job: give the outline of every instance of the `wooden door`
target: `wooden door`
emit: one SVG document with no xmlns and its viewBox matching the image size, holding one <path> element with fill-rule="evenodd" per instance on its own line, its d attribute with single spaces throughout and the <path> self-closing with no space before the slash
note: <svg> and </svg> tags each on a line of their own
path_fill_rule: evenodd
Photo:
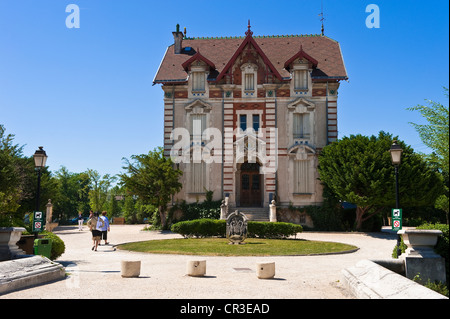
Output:
<svg viewBox="0 0 450 319">
<path fill-rule="evenodd" d="M 243 165 L 243 169 L 245 169 L 241 171 L 241 195 L 240 202 L 241 206 L 250 207 L 261 207 L 261 176 L 259 172 L 259 165 L 253 166 Z"/>
</svg>

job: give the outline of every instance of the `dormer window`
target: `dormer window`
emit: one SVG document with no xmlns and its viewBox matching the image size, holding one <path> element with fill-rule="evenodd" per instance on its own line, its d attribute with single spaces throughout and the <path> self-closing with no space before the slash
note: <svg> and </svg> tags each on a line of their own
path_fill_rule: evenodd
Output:
<svg viewBox="0 0 450 319">
<path fill-rule="evenodd" d="M 192 79 L 192 91 L 195 92 L 204 92 L 205 90 L 205 72 L 193 72 L 191 73 Z"/>
<path fill-rule="evenodd" d="M 294 89 L 297 90 L 308 90 L 308 71 L 306 70 L 295 70 L 294 73 Z"/>
<path fill-rule="evenodd" d="M 259 68 L 254 64 L 250 63 L 246 63 L 241 66 L 242 76 L 242 96 L 245 97 L 256 97 L 257 70 Z"/>
<path fill-rule="evenodd" d="M 254 91 L 254 74 L 252 73 L 249 73 L 245 74 L 245 85 L 244 90 L 247 91 Z"/>
</svg>

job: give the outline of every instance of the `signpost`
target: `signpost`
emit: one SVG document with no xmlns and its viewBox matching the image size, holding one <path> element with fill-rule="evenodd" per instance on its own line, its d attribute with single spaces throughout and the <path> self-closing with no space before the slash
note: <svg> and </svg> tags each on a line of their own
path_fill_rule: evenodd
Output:
<svg viewBox="0 0 450 319">
<path fill-rule="evenodd" d="M 34 212 L 33 225 L 33 229 L 31 230 L 35 233 L 41 232 L 43 228 L 44 224 L 43 213 L 41 212 Z"/>
<path fill-rule="evenodd" d="M 391 210 L 392 216 L 392 230 L 394 231 L 398 231 L 402 229 L 402 209 L 397 209 L 397 208 Z"/>
</svg>

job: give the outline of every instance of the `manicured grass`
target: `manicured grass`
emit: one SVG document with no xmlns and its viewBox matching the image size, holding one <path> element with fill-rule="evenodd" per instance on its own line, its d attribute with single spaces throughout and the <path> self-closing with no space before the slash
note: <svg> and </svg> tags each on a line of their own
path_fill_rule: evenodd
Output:
<svg viewBox="0 0 450 319">
<path fill-rule="evenodd" d="M 157 240 L 148 241 L 123 244 L 118 247 L 120 249 L 148 253 L 171 254 L 196 255 L 217 256 L 271 256 L 294 255 L 306 255 L 336 253 L 349 252 L 358 248 L 354 246 L 340 243 L 330 242 L 299 240 L 301 239 L 268 239 L 248 238 L 243 242 L 246 244 L 234 245 L 230 245 L 226 238 L 190 238 L 188 239 L 179 239 Z"/>
</svg>

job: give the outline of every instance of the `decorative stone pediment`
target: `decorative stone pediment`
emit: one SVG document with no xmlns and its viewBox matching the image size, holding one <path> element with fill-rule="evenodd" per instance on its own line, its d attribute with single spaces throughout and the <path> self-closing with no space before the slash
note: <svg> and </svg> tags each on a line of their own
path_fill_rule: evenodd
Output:
<svg viewBox="0 0 450 319">
<path fill-rule="evenodd" d="M 199 114 L 208 113 L 210 112 L 212 108 L 211 104 L 208 103 L 201 99 L 195 99 L 186 105 L 185 108 L 186 112 L 188 112 L 192 114 Z"/>
<path fill-rule="evenodd" d="M 315 103 L 309 101 L 302 97 L 299 97 L 289 104 L 288 103 L 288 108 L 291 112 L 292 111 L 299 113 L 304 113 L 312 111 L 314 108 L 315 110 Z"/>
<path fill-rule="evenodd" d="M 295 156 L 296 161 L 297 160 L 305 160 L 311 155 L 315 155 L 316 153 L 315 149 L 307 145 L 301 144 L 296 144 L 288 148 L 288 155 L 293 156 Z"/>
</svg>

